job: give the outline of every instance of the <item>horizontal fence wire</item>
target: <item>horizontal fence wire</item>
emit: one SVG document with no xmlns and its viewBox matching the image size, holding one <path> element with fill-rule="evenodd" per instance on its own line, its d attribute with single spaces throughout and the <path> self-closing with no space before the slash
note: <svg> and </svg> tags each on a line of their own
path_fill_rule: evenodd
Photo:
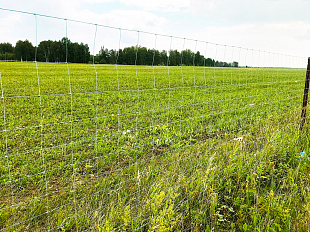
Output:
<svg viewBox="0 0 310 232">
<path fill-rule="evenodd" d="M 0 114 L 4 116 L 0 123 L 0 231 L 169 231 L 264 230 L 277 227 L 280 223 L 292 232 L 306 228 L 305 219 L 298 216 L 304 213 L 300 207 L 281 208 L 281 203 L 292 197 L 307 205 L 308 187 L 302 188 L 298 170 L 303 168 L 300 150 L 302 138 L 299 133 L 300 113 L 304 88 L 307 58 L 166 35 L 114 27 L 33 13 L 0 8 L 0 10 L 35 17 L 35 60 L 31 62 L 0 62 L 1 100 Z M 38 42 L 49 29 L 38 25 L 44 19 L 50 22 L 61 21 L 66 29 L 60 36 L 66 38 L 66 62 L 37 62 Z M 70 28 L 81 27 L 83 23 L 92 31 L 92 60 L 88 63 L 70 63 L 68 59 Z M 96 51 L 108 42 L 107 33 L 115 43 L 116 59 L 114 64 L 100 64 L 95 61 Z M 134 46 L 134 65 L 120 64 L 120 51 L 127 46 Z M 149 40 L 153 42 L 152 66 L 140 64 L 141 50 L 149 45 Z M 209 67 L 205 66 L 207 58 L 221 62 L 240 64 L 235 67 Z M 155 65 L 155 52 L 161 49 L 166 50 L 167 58 L 163 65 Z M 273 171 L 275 167 L 284 166 L 290 163 L 296 164 L 296 172 L 291 172 L 289 168 L 280 174 Z M 191 51 L 191 66 L 183 65 L 186 58 L 181 51 Z M 198 54 L 204 55 L 204 66 L 198 66 L 195 62 Z M 170 65 L 177 49 L 180 55 L 175 66 Z"/>
</svg>

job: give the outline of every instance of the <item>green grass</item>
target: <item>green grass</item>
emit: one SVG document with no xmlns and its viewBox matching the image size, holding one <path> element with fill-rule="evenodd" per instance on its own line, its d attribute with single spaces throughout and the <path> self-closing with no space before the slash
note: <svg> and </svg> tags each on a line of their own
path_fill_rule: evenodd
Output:
<svg viewBox="0 0 310 232">
<path fill-rule="evenodd" d="M 84 231 L 188 231 L 306 231 L 310 229 L 309 176 L 310 172 L 308 128 L 305 124 L 304 134 L 299 135 L 299 126 L 305 75 L 305 69 L 266 69 L 182 67 L 162 67 L 98 65 L 67 64 L 52 64 L 36 63 L 0 63 L 3 97 L 0 106 L 0 115 L 4 116 L 0 121 L 0 230 L 7 231 Z M 241 142 L 235 139 L 242 137 Z M 305 155 L 299 156 L 303 150 Z"/>
</svg>

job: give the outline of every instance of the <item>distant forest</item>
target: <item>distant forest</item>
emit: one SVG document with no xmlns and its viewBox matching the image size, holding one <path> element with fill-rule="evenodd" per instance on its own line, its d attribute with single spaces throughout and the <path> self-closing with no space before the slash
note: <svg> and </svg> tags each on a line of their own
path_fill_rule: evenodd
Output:
<svg viewBox="0 0 310 232">
<path fill-rule="evenodd" d="M 165 50 L 159 51 L 155 49 L 149 49 L 145 47 L 137 46 L 126 47 L 118 50 L 101 47 L 100 52 L 93 57 L 90 53 L 88 44 L 72 42 L 65 37 L 58 41 L 46 40 L 40 42 L 37 48 L 37 53 L 35 59 L 35 47 L 27 40 L 23 41 L 21 40 L 17 41 L 15 47 L 10 43 L 0 43 L 0 60 L 11 60 L 32 61 L 36 60 L 42 62 L 66 62 L 66 53 L 67 55 L 67 61 L 71 63 L 92 63 L 94 58 L 95 64 L 106 64 L 143 65 L 158 65 L 181 66 L 179 65 L 190 66 L 194 65 L 197 66 L 220 67 L 238 67 L 238 62 L 235 61 L 231 63 L 216 61 L 210 58 L 206 58 L 198 51 L 195 53 L 188 49 L 182 51 L 174 50 L 167 51 Z"/>
</svg>

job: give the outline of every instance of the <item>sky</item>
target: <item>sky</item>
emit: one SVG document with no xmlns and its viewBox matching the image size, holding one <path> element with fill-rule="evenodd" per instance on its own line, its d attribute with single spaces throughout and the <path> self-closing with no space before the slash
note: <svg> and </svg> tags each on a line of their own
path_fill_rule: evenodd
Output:
<svg viewBox="0 0 310 232">
<path fill-rule="evenodd" d="M 23 11 L 92 23 L 88 24 L 49 18 L 0 10 L 0 42 L 8 42 L 15 44 L 17 40 L 23 40 L 27 39 L 35 45 L 44 39 L 58 40 L 67 35 L 70 41 L 88 43 L 92 54 L 96 54 L 102 46 L 110 49 L 114 49 L 138 45 L 160 50 L 179 49 L 190 49 L 194 51 L 198 51 L 205 56 L 226 61 L 238 60 L 242 64 L 246 64 L 250 66 L 285 66 L 292 63 L 296 66 L 304 66 L 310 53 L 310 25 L 308 9 L 310 9 L 310 0 L 187 0 L 52 0 L 0 0 L 0 8 Z M 102 25 L 108 26 L 116 28 L 103 27 Z M 130 29 L 134 31 L 127 31 L 123 29 Z"/>
</svg>

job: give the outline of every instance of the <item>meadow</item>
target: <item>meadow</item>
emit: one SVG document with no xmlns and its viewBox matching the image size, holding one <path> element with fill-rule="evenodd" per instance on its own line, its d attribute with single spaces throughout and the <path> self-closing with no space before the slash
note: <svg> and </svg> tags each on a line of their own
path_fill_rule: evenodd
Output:
<svg viewBox="0 0 310 232">
<path fill-rule="evenodd" d="M 308 126 L 300 133 L 299 128 L 306 70 L 302 69 L 270 68 L 221 68 L 177 66 L 144 66 L 9 62 L 0 62 L 1 83 L 0 128 L 0 231 L 308 231 L 310 227 L 309 177 L 310 171 Z"/>
</svg>

